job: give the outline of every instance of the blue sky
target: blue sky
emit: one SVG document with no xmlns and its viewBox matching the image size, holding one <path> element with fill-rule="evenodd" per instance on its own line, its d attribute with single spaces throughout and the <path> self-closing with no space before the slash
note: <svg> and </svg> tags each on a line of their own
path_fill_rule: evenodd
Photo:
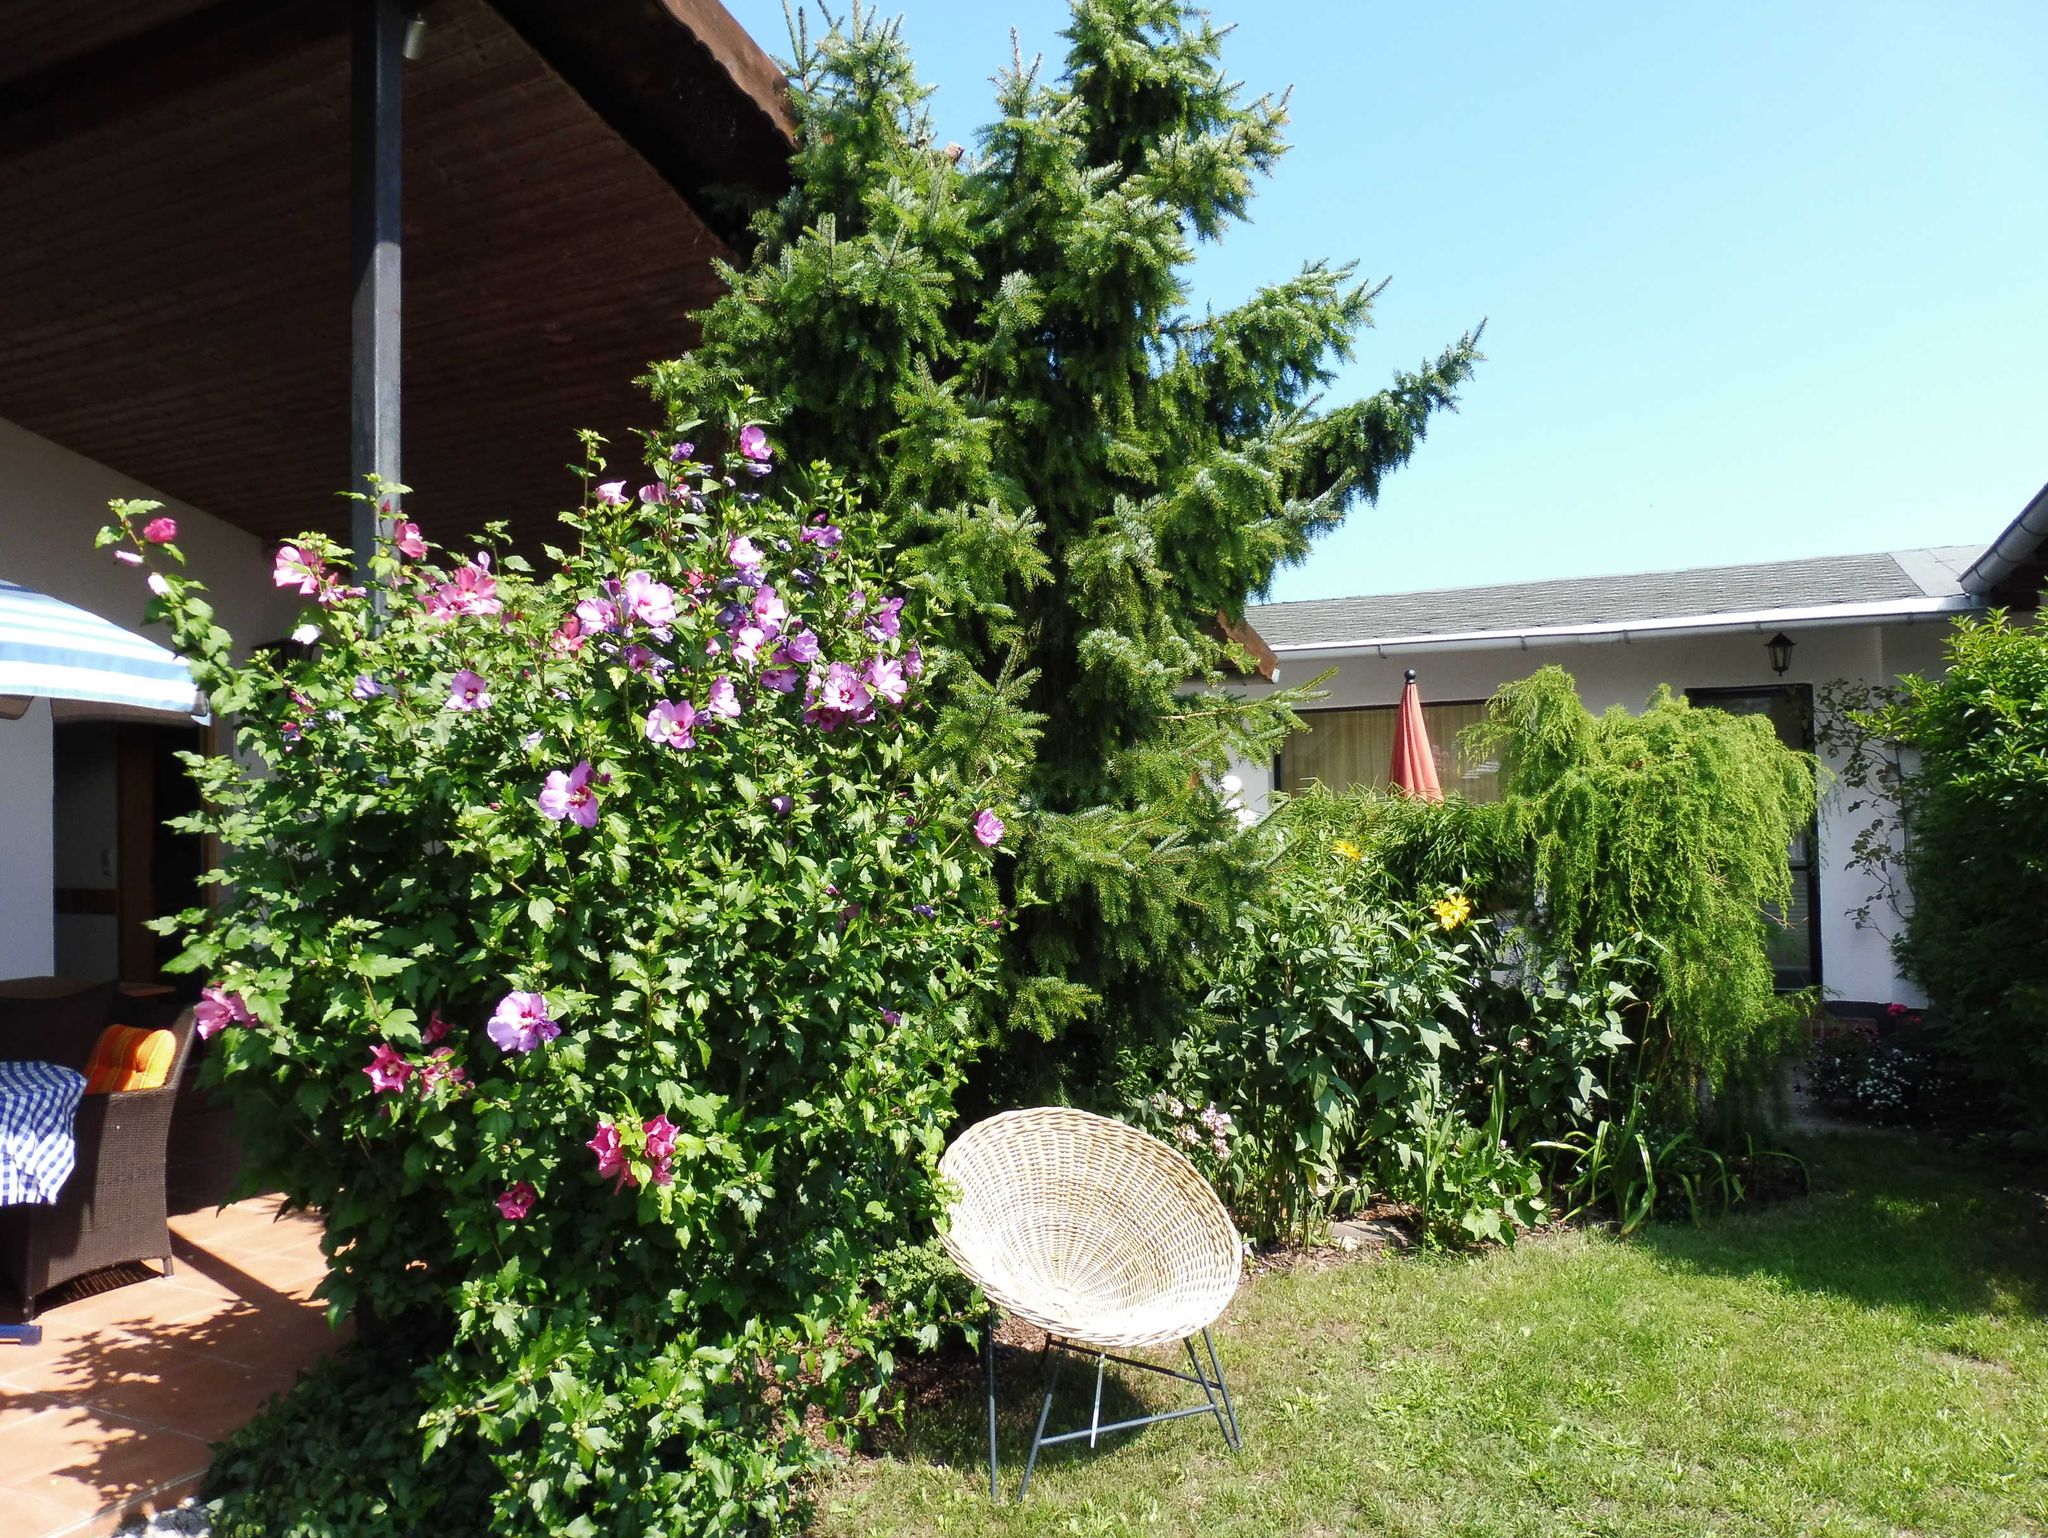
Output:
<svg viewBox="0 0 2048 1538">
<path fill-rule="evenodd" d="M 1331 400 L 1367 393 L 1485 318 L 1487 362 L 1405 471 L 1273 587 L 1275 599 L 1306 598 L 1988 540 L 2048 478 L 2048 92 L 2048 7 L 2035 0 L 1960 5 L 1849 3 L 1383 5 L 1376 0 L 1218 0 L 1216 18 L 1237 23 L 1225 62 L 1255 92 L 1293 85 L 1292 151 L 1252 205 L 1252 220 L 1202 252 L 1193 276 L 1198 302 L 1224 306 L 1314 257 L 1359 261 L 1361 273 L 1393 279 Z M 972 144 L 1014 24 L 1026 51 L 1058 58 L 1065 5 L 1056 0 L 901 0 L 900 11 L 944 137 Z M 726 0 L 770 53 L 788 52 L 780 0 Z"/>
</svg>

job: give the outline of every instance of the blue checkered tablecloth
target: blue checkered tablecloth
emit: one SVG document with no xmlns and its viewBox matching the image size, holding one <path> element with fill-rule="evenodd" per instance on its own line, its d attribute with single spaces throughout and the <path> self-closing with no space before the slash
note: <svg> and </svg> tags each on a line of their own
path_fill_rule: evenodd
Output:
<svg viewBox="0 0 2048 1538">
<path fill-rule="evenodd" d="M 76 1164 L 73 1124 L 85 1082 L 79 1071 L 53 1064 L 29 1061 L 0 1061 L 0 1205 L 54 1202 Z"/>
</svg>

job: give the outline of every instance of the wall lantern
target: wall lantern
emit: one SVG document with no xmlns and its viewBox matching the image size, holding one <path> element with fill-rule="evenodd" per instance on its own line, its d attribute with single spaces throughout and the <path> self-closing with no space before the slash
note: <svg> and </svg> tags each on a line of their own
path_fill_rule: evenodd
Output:
<svg viewBox="0 0 2048 1538">
<path fill-rule="evenodd" d="M 1766 644 L 1770 664 L 1775 674 L 1782 676 L 1788 671 L 1790 660 L 1790 654 L 1795 643 L 1781 631 L 1772 637 Z"/>
</svg>

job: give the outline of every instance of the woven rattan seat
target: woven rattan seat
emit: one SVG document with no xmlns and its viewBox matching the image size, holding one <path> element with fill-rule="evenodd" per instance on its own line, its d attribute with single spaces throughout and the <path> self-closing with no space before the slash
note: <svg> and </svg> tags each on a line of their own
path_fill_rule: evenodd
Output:
<svg viewBox="0 0 2048 1538">
<path fill-rule="evenodd" d="M 947 1252 L 994 1306 L 1045 1330 L 1048 1350 L 1058 1347 L 1020 1492 L 1027 1490 L 1040 1447 L 1192 1415 L 1213 1414 L 1229 1446 L 1239 1445 L 1236 1421 L 1208 1329 L 1232 1299 L 1241 1273 L 1241 1244 L 1233 1222 L 1207 1182 L 1185 1158 L 1163 1142 L 1122 1122 L 1056 1106 L 1003 1113 L 972 1126 L 947 1150 L 939 1169 L 958 1189 L 942 1237 Z M 1110 1360 L 1200 1386 L 1204 1405 L 1101 1424 L 1102 1367 Z M 1081 1348 L 1096 1357 L 1095 1414 L 1085 1429 L 1047 1436 L 1046 1426 L 1067 1348 Z M 997 1493 L 996 1355 L 992 1317 L 985 1337 L 991 1494 Z M 1191 1374 L 1110 1353 L 1171 1343 L 1184 1345 Z M 1193 1350 L 1197 1334 L 1209 1355 L 1206 1367 Z"/>
<path fill-rule="evenodd" d="M 1064 1340 L 1094 1348 L 1121 1349 L 1180 1341 L 1213 1324 L 1235 1293 L 1241 1268 L 1240 1238 L 1226 1211 L 1198 1170 L 1164 1142 L 1124 1123 L 1069 1108 L 1041 1108 L 1003 1113 L 970 1127 L 944 1155 L 940 1171 L 960 1188 L 943 1242 L 957 1264 L 996 1305 Z"/>
</svg>

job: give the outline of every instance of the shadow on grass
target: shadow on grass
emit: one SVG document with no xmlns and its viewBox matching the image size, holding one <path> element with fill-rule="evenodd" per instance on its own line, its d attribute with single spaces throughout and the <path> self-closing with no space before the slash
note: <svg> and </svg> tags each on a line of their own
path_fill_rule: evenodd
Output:
<svg viewBox="0 0 2048 1538">
<path fill-rule="evenodd" d="M 1701 1274 L 1773 1278 L 1785 1285 L 1874 1307 L 1908 1311 L 1930 1320 L 1994 1312 L 2048 1312 L 2048 1199 L 2042 1195 L 2042 1171 L 2009 1166 L 1905 1132 L 1858 1130 L 1817 1134 L 1792 1145 L 1812 1173 L 1812 1195 L 1694 1227 L 1678 1224 L 1651 1225 L 1633 1240 L 1671 1264 Z"/>
<path fill-rule="evenodd" d="M 958 1346 L 920 1361 L 915 1383 L 903 1383 L 903 1424 L 885 1424 L 868 1434 L 864 1452 L 896 1458 L 914 1453 L 919 1460 L 987 1475 L 986 1375 L 979 1353 Z M 1003 1494 L 1012 1499 L 1022 1478 L 1052 1367 L 1051 1356 L 1036 1348 L 1002 1344 L 998 1337 L 997 1438 Z M 1203 1402 L 1199 1388 L 1109 1362 L 1102 1379 L 1101 1425 Z M 1068 1352 L 1045 1429 L 1048 1436 L 1086 1428 L 1091 1423 L 1096 1376 L 1095 1358 L 1078 1352 Z M 1040 1472 L 1151 1436 L 1222 1437 L 1214 1418 L 1190 1415 L 1183 1420 L 1110 1433 L 1091 1451 L 1086 1438 L 1041 1449 L 1036 1466 Z M 1143 1353 L 1147 1360 L 1185 1368 L 1163 1350 Z"/>
</svg>

